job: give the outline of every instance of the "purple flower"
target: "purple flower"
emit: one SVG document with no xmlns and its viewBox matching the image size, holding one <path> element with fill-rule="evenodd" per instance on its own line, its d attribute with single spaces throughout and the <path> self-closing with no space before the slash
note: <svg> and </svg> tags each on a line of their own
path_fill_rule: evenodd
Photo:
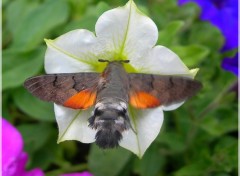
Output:
<svg viewBox="0 0 240 176">
<path fill-rule="evenodd" d="M 85 172 L 79 173 L 75 173 L 63 174 L 59 176 L 94 176 L 90 173 L 85 171 Z"/>
<path fill-rule="evenodd" d="M 44 174 L 41 170 L 37 168 L 30 171 L 26 171 L 25 168 L 28 158 L 28 157 L 27 153 L 23 152 L 23 140 L 21 135 L 17 129 L 9 123 L 9 122 L 2 118 L 2 172 L 3 176 L 44 176 Z"/>
<path fill-rule="evenodd" d="M 30 171 L 26 171 L 25 168 L 28 159 L 28 155 L 23 150 L 23 140 L 21 135 L 19 131 L 12 125 L 6 120 L 2 118 L 2 176 L 44 176 L 44 174 L 42 170 L 38 168 L 36 168 Z M 63 174 L 59 176 L 93 176 L 91 173 L 87 172 L 84 172 L 80 173 L 75 173 Z"/>
<path fill-rule="evenodd" d="M 228 50 L 236 48 L 238 45 L 237 37 L 238 31 L 238 1 L 236 0 L 179 0 L 179 4 L 181 5 L 187 2 L 193 2 L 197 3 L 200 7 L 202 11 L 201 14 L 201 19 L 209 21 L 214 25 L 220 29 L 225 37 L 226 41 L 223 50 Z"/>
<path fill-rule="evenodd" d="M 180 0 L 178 1 L 180 5 L 184 4 L 188 2 L 194 2 L 199 5 L 202 11 L 201 14 L 201 19 L 209 21 L 220 30 L 225 37 L 225 44 L 222 49 L 222 51 L 225 51 L 237 48 L 238 46 L 238 35 L 237 37 L 238 31 L 238 1 L 236 0 Z M 224 59 L 222 65 L 224 69 L 233 72 L 236 76 L 237 74 L 238 64 L 237 60 L 237 56 L 239 54 L 236 54 L 236 56 L 232 59 Z"/>
<path fill-rule="evenodd" d="M 238 75 L 238 53 L 236 53 L 236 55 L 232 58 L 225 58 L 222 63 L 222 68 L 224 68 L 226 70 L 230 71 L 236 75 Z"/>
</svg>

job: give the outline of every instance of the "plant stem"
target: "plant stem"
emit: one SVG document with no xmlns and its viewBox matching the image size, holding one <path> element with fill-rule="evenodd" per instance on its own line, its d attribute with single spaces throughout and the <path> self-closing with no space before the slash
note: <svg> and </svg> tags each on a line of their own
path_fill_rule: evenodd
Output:
<svg viewBox="0 0 240 176">
<path fill-rule="evenodd" d="M 229 85 L 229 84 L 226 86 L 224 88 L 214 100 L 207 105 L 205 109 L 201 112 L 199 113 L 198 117 L 193 119 L 193 123 L 191 129 L 189 130 L 189 134 L 187 140 L 187 142 L 188 148 L 192 142 L 192 141 L 195 137 L 197 133 L 199 128 L 198 126 L 201 121 L 206 117 L 206 113 L 207 114 L 213 110 L 218 107 L 219 103 L 226 94 L 227 93 L 232 90 L 233 87 L 237 84 L 238 84 L 238 81 L 234 81 L 234 82 Z"/>
<path fill-rule="evenodd" d="M 237 81 L 235 81 L 229 85 L 225 86 L 224 88 L 216 98 L 209 104 L 208 105 L 202 112 L 201 111 L 197 117 L 197 121 L 200 121 L 204 119 L 205 116 L 206 118 L 206 114 L 213 110 L 217 107 L 218 107 L 219 104 L 222 99 L 226 94 L 227 93 L 239 82 Z"/>
</svg>

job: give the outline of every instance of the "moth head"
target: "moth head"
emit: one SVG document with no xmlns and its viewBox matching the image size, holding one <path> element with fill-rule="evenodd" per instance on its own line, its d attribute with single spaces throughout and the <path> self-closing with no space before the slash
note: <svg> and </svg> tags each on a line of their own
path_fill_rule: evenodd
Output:
<svg viewBox="0 0 240 176">
<path fill-rule="evenodd" d="M 90 117 L 89 122 L 89 126 L 92 128 L 97 130 L 96 137 L 95 135 L 96 143 L 99 147 L 104 149 L 107 148 L 113 148 L 118 146 L 120 141 L 122 138 L 122 132 L 129 129 L 130 125 L 130 124 L 126 109 L 122 108 L 116 108 L 113 106 L 107 106 L 104 108 L 95 107 L 95 109 L 92 117 Z"/>
</svg>

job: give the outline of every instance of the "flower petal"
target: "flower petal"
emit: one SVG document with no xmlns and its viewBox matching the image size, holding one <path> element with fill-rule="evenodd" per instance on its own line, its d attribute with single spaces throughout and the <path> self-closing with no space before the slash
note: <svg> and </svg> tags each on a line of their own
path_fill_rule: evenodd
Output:
<svg viewBox="0 0 240 176">
<path fill-rule="evenodd" d="M 13 176 L 17 175 L 26 176 L 43 176 L 44 174 L 41 170 L 37 168 L 30 171 L 25 171 L 25 167 L 28 159 L 28 157 L 27 153 L 23 152 L 23 140 L 21 135 L 17 129 L 6 120 L 2 118 L 2 172 L 3 176 Z"/>
<path fill-rule="evenodd" d="M 27 172 L 26 172 L 24 176 L 44 176 L 45 175 L 43 171 L 41 169 L 37 168 L 31 170 Z"/>
<path fill-rule="evenodd" d="M 135 133 L 131 130 L 128 131 L 123 133 L 123 139 L 120 143 L 120 147 L 121 146 L 131 151 L 141 158 L 146 150 L 157 136 L 159 134 L 163 121 L 163 112 L 161 107 L 159 107 L 154 109 L 148 110 L 139 110 L 131 108 L 129 108 L 131 122 L 133 129 L 134 127 Z"/>
<path fill-rule="evenodd" d="M 221 65 L 224 69 L 233 73 L 237 76 L 238 76 L 238 54 L 237 52 L 233 58 L 226 58 L 222 61 L 222 65 Z"/>
<path fill-rule="evenodd" d="M 15 172 L 15 175 L 28 176 L 44 176 L 44 174 L 42 170 L 38 168 L 33 169 L 29 171 L 26 171 L 25 169 L 28 159 L 28 154 L 24 152 L 23 152 L 19 155 L 17 163 L 17 168 Z M 9 174 L 8 176 L 10 176 Z"/>
<path fill-rule="evenodd" d="M 59 131 L 59 135 L 58 142 L 61 142 L 67 140 L 77 140 L 83 143 L 91 143 L 95 141 L 95 137 L 96 131 L 91 129 L 88 125 L 88 120 L 91 113 L 92 109 L 86 110 L 71 110 L 73 109 L 63 107 L 59 105 L 54 104 L 54 108 L 57 122 L 58 123 Z"/>
<path fill-rule="evenodd" d="M 184 104 L 185 101 L 181 101 L 183 102 L 180 102 L 166 106 L 162 106 L 162 109 L 165 111 L 170 111 L 174 110 L 178 108 L 183 104 Z"/>
<path fill-rule="evenodd" d="M 9 175 L 14 174 L 17 168 L 18 163 L 17 162 L 18 158 L 21 154 L 23 149 L 23 140 L 21 135 L 17 129 L 11 124 L 6 120 L 2 118 L 2 164 L 3 170 L 2 170 L 4 175 Z"/>
<path fill-rule="evenodd" d="M 96 34 L 100 44 L 104 48 L 106 53 L 113 52 L 113 55 L 109 55 L 105 56 L 105 59 L 113 60 L 124 59 L 138 58 L 147 52 L 151 48 L 154 46 L 158 38 L 158 32 L 157 28 L 155 24 L 151 19 L 140 12 L 132 0 L 131 0 L 123 7 L 119 7 L 108 11 L 101 15 L 98 20 L 95 27 Z"/>
<path fill-rule="evenodd" d="M 157 74 L 166 75 L 180 75 L 184 76 L 191 77 L 193 78 L 195 73 L 192 73 L 181 60 L 176 54 L 169 49 L 163 46 L 158 45 L 151 49 L 150 53 L 145 57 L 147 58 L 142 58 L 141 61 L 133 59 L 129 62 L 135 69 L 136 70 L 143 73 Z"/>
<path fill-rule="evenodd" d="M 96 44 L 96 38 L 92 32 L 82 29 L 74 30 L 67 33 L 61 36 L 54 40 L 45 40 L 48 47 L 45 56 L 45 69 L 47 73 L 66 73 L 81 72 L 85 72 L 94 71 L 94 64 L 98 64 L 96 56 L 96 52 L 95 48 Z"/>
</svg>

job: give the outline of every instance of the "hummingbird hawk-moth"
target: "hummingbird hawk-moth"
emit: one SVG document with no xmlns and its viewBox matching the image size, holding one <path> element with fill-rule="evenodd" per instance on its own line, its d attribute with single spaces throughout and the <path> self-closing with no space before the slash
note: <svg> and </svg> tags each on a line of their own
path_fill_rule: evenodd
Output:
<svg viewBox="0 0 240 176">
<path fill-rule="evenodd" d="M 127 73 L 122 65 L 127 63 L 127 61 L 114 61 L 98 60 L 102 62 L 108 62 L 108 64 L 102 73 L 87 72 L 73 73 L 49 74 L 33 77 L 26 80 L 24 84 L 24 87 L 35 96 L 42 100 L 55 103 L 73 109 L 86 109 L 94 105 L 93 115 L 89 119 L 89 126 L 97 131 L 95 137 L 97 145 L 101 148 L 113 148 L 119 145 L 119 143 L 122 138 L 122 132 L 131 128 L 130 120 L 128 114 L 128 105 L 141 109 L 154 108 L 162 105 L 165 106 L 183 101 L 193 96 L 202 86 L 200 82 L 185 77 L 175 76 L 167 76 L 151 74 L 133 73 Z"/>
</svg>

